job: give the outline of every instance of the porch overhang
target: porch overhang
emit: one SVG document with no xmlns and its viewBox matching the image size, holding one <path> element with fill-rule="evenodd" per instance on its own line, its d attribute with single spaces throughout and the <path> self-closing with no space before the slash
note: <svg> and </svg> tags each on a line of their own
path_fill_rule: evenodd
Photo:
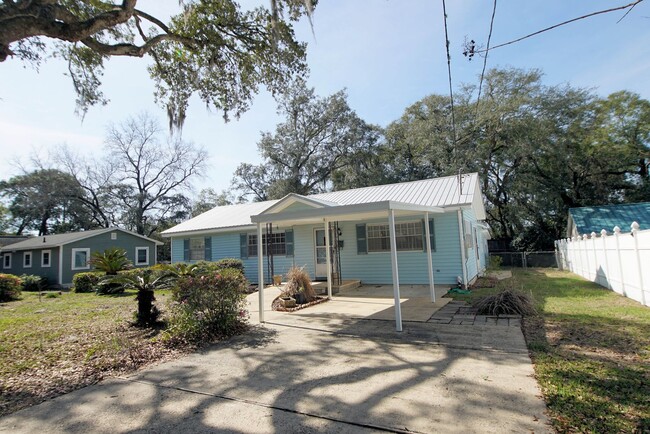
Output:
<svg viewBox="0 0 650 434">
<path fill-rule="evenodd" d="M 267 213 L 266 211 L 256 215 L 251 216 L 252 223 L 272 223 L 299 224 L 322 223 L 324 219 L 331 221 L 353 221 L 360 220 L 381 219 L 386 218 L 387 212 L 392 211 L 398 216 L 419 215 L 426 212 L 433 213 L 442 213 L 446 211 L 443 208 L 418 205 L 394 201 L 382 201 L 360 204 L 330 206 L 292 211 Z"/>
</svg>

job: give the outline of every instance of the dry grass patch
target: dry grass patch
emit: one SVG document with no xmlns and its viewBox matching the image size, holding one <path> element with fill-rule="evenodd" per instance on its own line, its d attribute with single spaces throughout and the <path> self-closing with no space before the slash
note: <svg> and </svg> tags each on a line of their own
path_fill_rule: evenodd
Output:
<svg viewBox="0 0 650 434">
<path fill-rule="evenodd" d="M 56 298 L 39 297 L 35 294 L 24 293 L 23 300 L 0 304 L 0 416 L 53 397 L 99 381 L 105 377 L 130 372 L 146 365 L 173 357 L 185 350 L 166 347 L 158 338 L 160 330 L 133 327 L 131 323 L 136 305 L 134 290 L 118 296 L 97 296 L 93 294 L 64 293 Z M 165 291 L 156 294 L 162 305 L 167 297 Z"/>
</svg>

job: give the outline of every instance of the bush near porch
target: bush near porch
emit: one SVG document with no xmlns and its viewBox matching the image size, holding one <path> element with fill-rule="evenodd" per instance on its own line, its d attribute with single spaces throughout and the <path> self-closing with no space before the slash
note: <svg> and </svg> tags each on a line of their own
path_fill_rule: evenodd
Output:
<svg viewBox="0 0 650 434">
<path fill-rule="evenodd" d="M 509 288 L 532 294 L 539 315 L 524 318 L 524 332 L 535 369 L 536 377 L 542 389 L 553 425 L 560 432 L 650 432 L 650 309 L 573 274 L 551 269 L 530 269 L 526 271 L 514 269 L 512 279 L 499 281 L 494 288 L 482 288 L 473 290 L 471 295 L 456 295 L 452 298 L 474 302 L 485 296 Z"/>
</svg>

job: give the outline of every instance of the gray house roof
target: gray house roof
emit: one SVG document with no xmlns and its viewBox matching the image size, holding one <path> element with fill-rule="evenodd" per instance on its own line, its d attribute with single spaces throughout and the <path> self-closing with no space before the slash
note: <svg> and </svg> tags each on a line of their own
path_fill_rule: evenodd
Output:
<svg viewBox="0 0 650 434">
<path fill-rule="evenodd" d="M 445 177 L 401 183 L 375 186 L 304 196 L 291 194 L 282 199 L 217 207 L 169 229 L 163 232 L 163 236 L 172 236 L 187 233 L 207 231 L 225 231 L 253 225 L 251 217 L 261 214 L 289 198 L 303 198 L 305 202 L 326 207 L 340 207 L 382 203 L 390 201 L 417 206 L 436 208 L 452 208 L 462 206 L 474 206 L 478 220 L 485 220 L 485 212 L 477 173 L 470 173 Z"/>
<path fill-rule="evenodd" d="M 118 228 L 106 228 L 68 233 L 34 237 L 20 242 L 3 247 L 0 251 L 15 251 L 36 249 L 57 247 L 77 241 L 96 236 L 104 233 L 118 231 L 130 234 L 162 246 L 163 243 L 146 237 L 133 232 Z"/>
<path fill-rule="evenodd" d="M 0 235 L 0 248 L 1 248 L 8 245 L 14 244 L 27 239 L 29 238 L 29 236 L 15 235 Z"/>
</svg>

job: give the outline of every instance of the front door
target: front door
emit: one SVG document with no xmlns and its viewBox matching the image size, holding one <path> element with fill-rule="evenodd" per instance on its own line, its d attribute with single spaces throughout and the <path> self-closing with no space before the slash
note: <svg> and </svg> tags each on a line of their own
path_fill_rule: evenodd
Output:
<svg viewBox="0 0 650 434">
<path fill-rule="evenodd" d="M 314 229 L 315 243 L 315 276 L 316 280 L 326 280 L 327 278 L 326 248 L 325 235 L 325 229 Z"/>
</svg>

